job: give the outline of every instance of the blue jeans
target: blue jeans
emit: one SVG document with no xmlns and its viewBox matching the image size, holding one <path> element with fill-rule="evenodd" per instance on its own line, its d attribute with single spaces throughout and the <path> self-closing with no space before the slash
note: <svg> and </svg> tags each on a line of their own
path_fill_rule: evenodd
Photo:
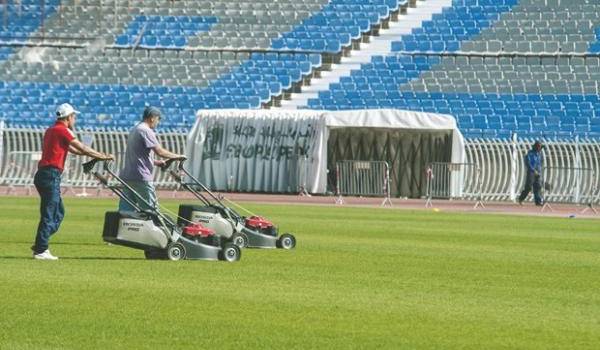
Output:
<svg viewBox="0 0 600 350">
<path fill-rule="evenodd" d="M 60 186 L 61 180 L 61 173 L 58 169 L 51 167 L 44 167 L 37 171 L 34 178 L 34 184 L 41 198 L 40 211 L 40 216 L 35 243 L 32 248 L 35 254 L 43 253 L 49 246 L 49 240 L 52 235 L 57 232 L 64 217 L 64 208 L 61 196 Z"/>
<path fill-rule="evenodd" d="M 152 183 L 144 181 L 139 181 L 125 180 L 125 182 L 147 202 L 151 204 L 151 206 L 146 205 L 143 201 L 138 198 L 128 189 L 124 187 L 123 191 L 127 196 L 131 200 L 139 206 L 142 210 L 151 209 L 155 209 L 158 205 L 154 187 Z M 120 198 L 119 205 L 119 212 L 130 211 L 135 211 L 135 208 L 124 200 Z"/>
</svg>

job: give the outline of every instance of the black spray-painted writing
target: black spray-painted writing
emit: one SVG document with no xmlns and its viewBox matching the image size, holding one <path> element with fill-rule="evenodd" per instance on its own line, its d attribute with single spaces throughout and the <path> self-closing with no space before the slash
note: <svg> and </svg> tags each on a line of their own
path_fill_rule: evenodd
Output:
<svg viewBox="0 0 600 350">
<path fill-rule="evenodd" d="M 243 125 L 248 121 L 241 121 L 227 126 L 219 122 L 208 127 L 204 147 L 205 158 L 212 159 L 237 158 L 271 160 L 289 160 L 308 155 L 310 150 L 310 143 L 316 133 L 316 129 L 311 123 L 299 124 L 295 121 L 287 123 L 281 123 L 281 121 L 274 121 L 267 125 L 256 126 L 250 125 Z"/>
</svg>

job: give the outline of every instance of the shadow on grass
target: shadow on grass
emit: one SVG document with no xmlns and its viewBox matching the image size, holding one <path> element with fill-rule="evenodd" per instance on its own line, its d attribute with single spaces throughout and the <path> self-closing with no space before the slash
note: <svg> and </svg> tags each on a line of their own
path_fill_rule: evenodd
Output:
<svg viewBox="0 0 600 350">
<path fill-rule="evenodd" d="M 104 243 L 95 243 L 75 242 L 52 242 L 51 245 L 59 245 L 88 246 L 103 246 L 108 245 L 110 244 Z M 33 241 L 0 241 L 0 243 L 5 244 L 27 244 L 31 245 Z"/>
<path fill-rule="evenodd" d="M 146 258 L 142 257 L 139 258 L 135 257 L 60 257 L 61 260 L 133 260 L 131 261 L 147 260 Z"/>
<path fill-rule="evenodd" d="M 126 261 L 128 260 L 133 261 L 148 260 L 144 258 L 124 257 L 59 257 L 59 261 L 62 260 L 105 260 Z M 35 260 L 30 256 L 0 256 L 0 260 L 10 260 L 8 259 L 17 260 Z"/>
</svg>

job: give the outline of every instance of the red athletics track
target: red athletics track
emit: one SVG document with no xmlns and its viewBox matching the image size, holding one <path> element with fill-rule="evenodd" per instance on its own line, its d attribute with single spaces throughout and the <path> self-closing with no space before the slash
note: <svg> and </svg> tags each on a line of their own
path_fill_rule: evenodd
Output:
<svg viewBox="0 0 600 350">
<path fill-rule="evenodd" d="M 385 210 L 401 209 L 422 210 L 437 210 L 445 212 L 464 212 L 518 215 L 564 217 L 591 218 L 600 218 L 600 206 L 598 209 L 599 215 L 588 209 L 582 213 L 586 206 L 582 205 L 555 203 L 550 203 L 551 208 L 546 207 L 543 211 L 531 202 L 526 202 L 521 206 L 511 202 L 484 202 L 485 208 L 474 209 L 475 201 L 449 200 L 433 200 L 430 208 L 425 207 L 426 199 L 409 199 L 391 198 L 392 206 L 384 206 Z M 235 202 L 244 203 L 292 204 L 301 205 L 318 205 L 348 207 L 363 207 L 380 208 L 384 198 L 360 197 L 343 197 L 343 204 L 336 204 L 336 196 L 307 196 L 276 194 L 246 193 L 231 193 L 221 192 L 225 198 Z M 37 195 L 34 186 L 29 188 L 23 187 L 10 188 L 6 187 L 0 187 L 0 195 L 4 197 L 16 196 Z M 194 199 L 191 194 L 183 191 L 161 190 L 158 194 L 159 199 Z M 97 188 L 89 188 L 85 190 L 88 198 L 107 197 L 113 195 L 106 189 L 102 189 L 99 194 Z M 82 188 L 65 188 L 63 197 L 81 197 L 84 192 Z"/>
</svg>

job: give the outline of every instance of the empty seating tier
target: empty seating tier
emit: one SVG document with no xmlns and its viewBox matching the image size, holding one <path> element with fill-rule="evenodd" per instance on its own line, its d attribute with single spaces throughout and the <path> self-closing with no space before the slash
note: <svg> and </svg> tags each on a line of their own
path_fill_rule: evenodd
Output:
<svg viewBox="0 0 600 350">
<path fill-rule="evenodd" d="M 400 53 L 389 56 L 375 56 L 371 62 L 352 72 L 315 98 L 308 101 L 308 108 L 323 109 L 396 108 L 450 114 L 456 117 L 458 124 L 467 137 L 495 137 L 506 138 L 515 132 L 523 137 L 574 138 L 600 138 L 600 104 L 598 100 L 600 79 L 599 56 L 585 54 L 599 49 L 600 5 L 589 1 L 535 0 L 506 1 L 478 0 L 454 0 L 452 6 L 392 44 L 392 50 Z"/>
<path fill-rule="evenodd" d="M 11 125 L 48 125 L 48 117 L 56 104 L 69 101 L 84 112 L 79 125 L 86 127 L 127 127 L 137 120 L 144 106 L 152 104 L 165 109 L 167 128 L 187 128 L 198 108 L 261 108 L 269 105 L 274 98 L 299 87 L 323 65 L 322 58 L 340 54 L 390 19 L 391 15 L 408 6 L 408 0 L 316 0 L 298 1 L 154 0 L 133 3 L 126 0 L 79 0 L 51 1 L 23 0 L 0 7 L 2 17 L 10 19 L 0 29 L 0 103 L 4 119 Z M 583 0 L 454 0 L 452 4 L 411 32 L 391 41 L 391 55 L 379 55 L 308 101 L 308 108 L 321 109 L 396 108 L 452 114 L 467 137 L 507 137 L 514 132 L 526 137 L 600 137 L 599 95 L 600 67 L 600 3 Z"/>
</svg>

